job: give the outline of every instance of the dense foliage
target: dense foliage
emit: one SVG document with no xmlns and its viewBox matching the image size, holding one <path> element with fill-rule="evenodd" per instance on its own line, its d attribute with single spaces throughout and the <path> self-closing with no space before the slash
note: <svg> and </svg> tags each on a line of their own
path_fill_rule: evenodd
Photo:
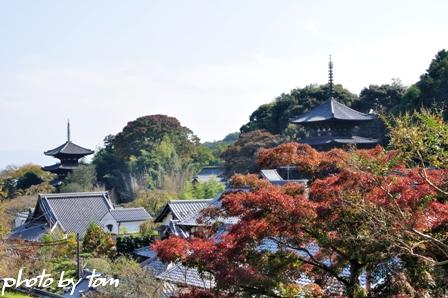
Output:
<svg viewBox="0 0 448 298">
<path fill-rule="evenodd" d="M 256 155 L 261 148 L 268 148 L 276 146 L 280 143 L 280 138 L 278 135 L 274 135 L 265 130 L 256 130 L 245 133 L 242 133 L 237 141 L 226 150 L 222 155 L 222 157 L 225 161 L 225 170 L 227 175 L 232 175 L 235 173 L 250 173 L 256 170 Z"/>
<path fill-rule="evenodd" d="M 264 295 L 272 297 L 294 297 L 305 295 L 314 297 L 342 295 L 352 297 L 441 297 L 448 288 L 448 169 L 436 158 L 448 144 L 447 137 L 436 141 L 433 137 L 439 130 L 446 131 L 448 125 L 432 114 L 416 114 L 413 122 L 397 119 L 401 127 L 397 127 L 391 140 L 393 148 L 400 149 L 387 151 L 379 146 L 373 149 L 362 150 L 318 152 L 306 145 L 292 143 L 259 152 L 258 163 L 272 165 L 293 164 L 308 172 L 314 177 L 307 192 L 301 184 L 287 184 L 281 187 L 271 185 L 253 176 L 234 176 L 234 183 L 251 187 L 250 192 L 230 192 L 222 198 L 222 208 L 205 211 L 204 216 L 213 218 L 238 217 L 239 223 L 226 229 L 224 235 L 219 225 L 206 228 L 208 233 L 219 232 L 219 239 L 213 236 L 187 239 L 172 237 L 153 244 L 160 258 L 166 261 L 179 261 L 214 275 L 217 283 L 216 289 L 207 295 L 231 297 L 254 295 Z M 401 139 L 413 139 L 406 134 L 408 130 L 417 131 L 428 144 L 426 152 L 403 143 Z M 306 286 L 295 283 L 304 276 L 314 282 Z M 188 297 L 208 297 L 202 292 L 197 295 L 193 293 Z M 431 167 L 434 163 L 439 163 L 437 168 Z"/>
<path fill-rule="evenodd" d="M 116 249 L 115 244 L 112 238 L 111 234 L 107 234 L 102 227 L 94 223 L 91 223 L 86 232 L 84 236 L 82 245 L 83 249 L 83 252 L 88 253 L 94 256 L 114 256 L 116 253 Z"/>
<path fill-rule="evenodd" d="M 126 236 L 120 236 L 116 238 L 116 246 L 117 254 L 122 255 L 131 255 L 133 254 L 135 249 L 140 248 L 147 246 L 149 246 L 153 241 L 153 237 L 149 235 L 139 236 L 132 236 L 128 235 Z"/>
<path fill-rule="evenodd" d="M 103 148 L 96 154 L 93 161 L 98 175 L 98 181 L 104 184 L 107 189 L 114 191 L 120 201 L 129 201 L 135 198 L 140 190 L 153 189 L 160 189 L 175 193 L 181 193 L 186 183 L 202 166 L 220 162 L 210 149 L 199 144 L 199 139 L 193 134 L 191 130 L 181 125 L 177 119 L 162 115 L 154 115 L 141 117 L 128 123 L 123 131 L 114 136 L 107 137 Z"/>
<path fill-rule="evenodd" d="M 62 185 L 60 187 L 60 192 L 86 192 L 95 190 L 97 186 L 96 170 L 94 165 L 88 164 L 81 164 L 70 173 L 67 176 L 64 180 Z"/>
<path fill-rule="evenodd" d="M 409 91 L 405 98 L 404 106 L 408 111 L 412 111 L 418 108 L 427 107 L 425 108 L 438 107 L 446 110 L 448 102 L 448 51 L 444 50 L 440 50 L 435 57 L 426 72 L 421 76 L 419 81 L 409 89 Z"/>
<path fill-rule="evenodd" d="M 10 199 L 24 195 L 32 195 L 43 192 L 51 192 L 55 189 L 49 184 L 53 177 L 50 173 L 43 171 L 39 165 L 31 164 L 26 164 L 20 167 L 10 166 L 0 172 L 0 200 L 5 199 Z"/>
</svg>

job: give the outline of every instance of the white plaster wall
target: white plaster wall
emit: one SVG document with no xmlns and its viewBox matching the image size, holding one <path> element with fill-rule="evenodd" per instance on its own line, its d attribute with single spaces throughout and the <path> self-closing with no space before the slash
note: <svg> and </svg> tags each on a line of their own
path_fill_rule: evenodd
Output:
<svg viewBox="0 0 448 298">
<path fill-rule="evenodd" d="M 140 232 L 140 224 L 141 224 L 144 222 L 142 221 L 138 222 L 121 222 L 119 225 L 119 230 L 121 234 L 121 232 L 132 233 L 136 233 Z"/>
<path fill-rule="evenodd" d="M 105 232 L 109 233 L 110 232 L 108 228 L 107 229 L 107 225 L 112 224 L 113 226 L 111 233 L 114 234 L 118 234 L 119 231 L 118 224 L 115 219 L 114 219 L 110 213 L 108 213 L 101 219 L 100 223 L 103 228 Z"/>
</svg>

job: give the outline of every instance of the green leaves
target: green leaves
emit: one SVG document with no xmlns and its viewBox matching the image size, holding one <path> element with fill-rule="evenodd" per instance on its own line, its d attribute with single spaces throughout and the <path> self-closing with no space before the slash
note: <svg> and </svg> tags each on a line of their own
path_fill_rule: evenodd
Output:
<svg viewBox="0 0 448 298">
<path fill-rule="evenodd" d="M 389 120 L 387 124 L 389 129 L 390 143 L 389 147 L 398 151 L 400 156 L 410 165 L 418 165 L 428 167 L 434 167 L 448 169 L 448 124 L 442 120 L 441 115 L 424 109 L 423 111 L 412 114 L 406 114 Z"/>
</svg>

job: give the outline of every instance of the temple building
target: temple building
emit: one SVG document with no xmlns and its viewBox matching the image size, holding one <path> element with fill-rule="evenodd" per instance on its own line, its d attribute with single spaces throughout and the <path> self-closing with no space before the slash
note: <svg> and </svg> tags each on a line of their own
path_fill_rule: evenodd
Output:
<svg viewBox="0 0 448 298">
<path fill-rule="evenodd" d="M 71 142 L 70 137 L 70 124 L 68 121 L 67 128 L 67 141 L 63 144 L 53 149 L 44 152 L 45 155 L 54 157 L 60 160 L 60 162 L 53 165 L 43 167 L 42 170 L 48 171 L 52 173 L 57 174 L 58 178 L 54 181 L 56 185 L 63 180 L 72 170 L 79 166 L 79 159 L 94 153 L 94 151 L 82 147 Z"/>
<path fill-rule="evenodd" d="M 373 113 L 366 114 L 352 109 L 337 101 L 333 96 L 333 64 L 330 57 L 329 68 L 329 97 L 327 101 L 305 113 L 291 119 L 291 123 L 299 125 L 303 127 L 305 131 L 304 135 L 297 140 L 302 143 L 308 144 L 318 150 L 328 150 L 334 148 L 354 145 L 358 148 L 371 148 L 377 145 L 380 141 L 377 125 L 377 115 Z"/>
</svg>

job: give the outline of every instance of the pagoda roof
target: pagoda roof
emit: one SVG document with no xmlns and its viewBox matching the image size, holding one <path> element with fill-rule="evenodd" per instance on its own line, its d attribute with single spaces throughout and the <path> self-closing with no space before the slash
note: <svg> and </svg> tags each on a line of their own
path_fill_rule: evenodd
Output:
<svg viewBox="0 0 448 298">
<path fill-rule="evenodd" d="M 348 121 L 367 121 L 375 119 L 377 117 L 374 115 L 366 114 L 355 110 L 350 108 L 343 104 L 337 101 L 333 98 L 330 98 L 329 100 L 305 113 L 291 120 L 291 123 L 302 124 L 307 123 L 311 123 L 335 120 Z"/>
<path fill-rule="evenodd" d="M 49 150 L 43 153 L 48 156 L 73 155 L 77 155 L 82 156 L 89 155 L 94 153 L 94 151 L 87 149 L 75 144 L 70 141 L 66 142 L 60 146 L 50 150 Z"/>
<path fill-rule="evenodd" d="M 60 164 L 62 163 L 58 163 L 53 165 L 42 167 L 43 170 L 53 172 L 64 172 L 75 169 L 78 165 L 79 164 L 66 164 L 68 163 Z"/>
<path fill-rule="evenodd" d="M 379 143 L 379 139 L 375 138 L 370 138 L 358 136 L 341 137 L 335 136 L 321 136 L 319 137 L 313 137 L 301 139 L 300 142 L 311 145 L 319 145 L 342 144 L 375 144 Z"/>
</svg>

